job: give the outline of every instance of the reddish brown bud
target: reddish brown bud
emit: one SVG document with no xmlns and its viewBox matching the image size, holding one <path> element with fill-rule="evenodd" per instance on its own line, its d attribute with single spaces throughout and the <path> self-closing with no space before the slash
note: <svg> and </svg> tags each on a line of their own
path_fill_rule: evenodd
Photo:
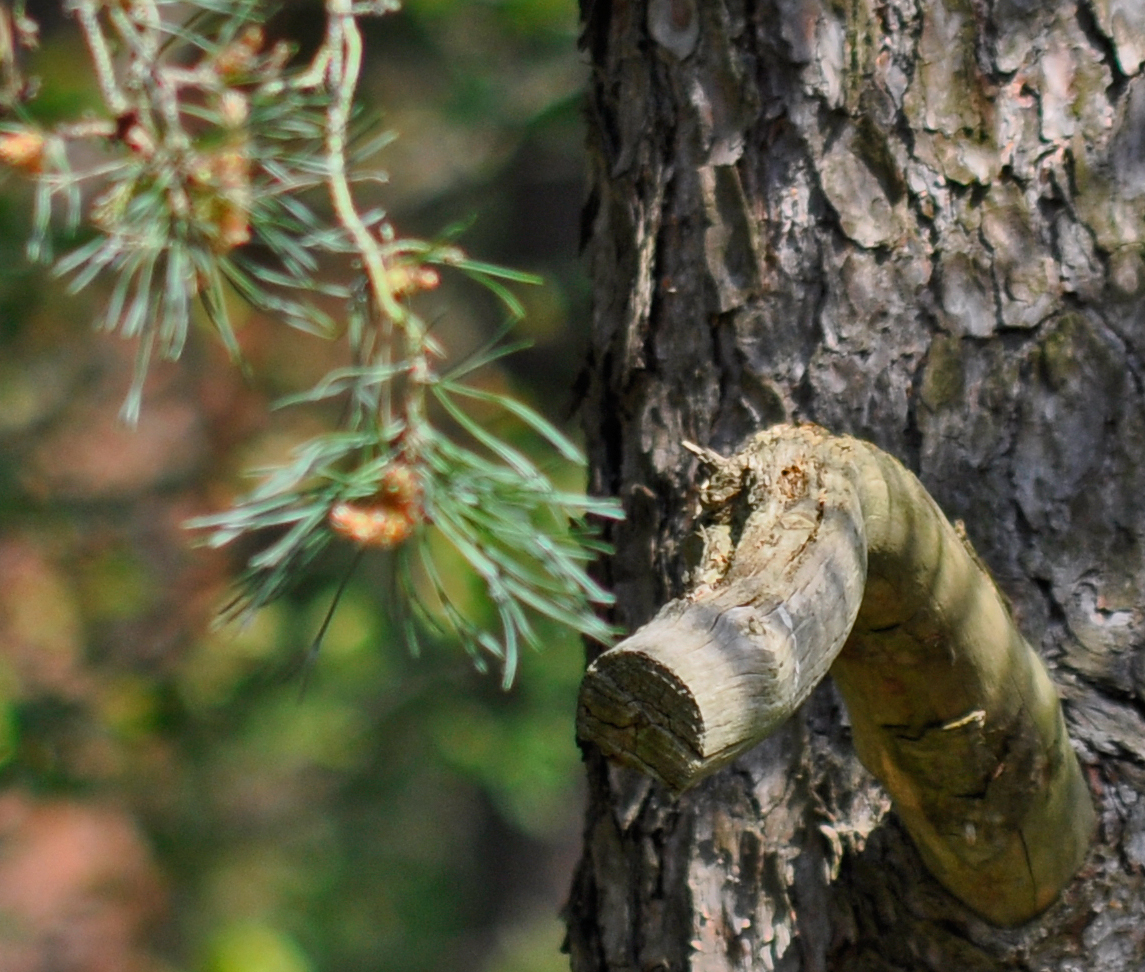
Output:
<svg viewBox="0 0 1145 972">
<path fill-rule="evenodd" d="M 387 269 L 387 278 L 392 292 L 395 297 L 407 296 L 418 291 L 434 290 L 440 284 L 440 278 L 438 273 L 434 268 L 425 266 L 402 264 L 396 264 Z"/>
<path fill-rule="evenodd" d="M 31 174 L 39 174 L 43 168 L 45 145 L 45 139 L 41 133 L 26 129 L 0 133 L 0 161 L 7 165 Z"/>
<path fill-rule="evenodd" d="M 387 469 L 371 502 L 365 503 L 343 502 L 336 505 L 330 510 L 329 521 L 334 531 L 360 545 L 385 549 L 391 548 L 405 541 L 411 534 L 415 525 L 425 519 L 421 506 L 422 486 L 418 474 L 410 465 L 398 462 Z"/>
<path fill-rule="evenodd" d="M 415 522 L 408 514 L 385 505 L 367 506 L 344 502 L 334 506 L 329 515 L 330 527 L 336 532 L 362 546 L 389 549 L 405 541 L 411 533 Z"/>
</svg>

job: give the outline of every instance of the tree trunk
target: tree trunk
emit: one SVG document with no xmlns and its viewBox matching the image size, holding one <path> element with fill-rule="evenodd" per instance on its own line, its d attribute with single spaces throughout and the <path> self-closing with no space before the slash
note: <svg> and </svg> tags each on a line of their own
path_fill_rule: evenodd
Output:
<svg viewBox="0 0 1145 972">
<path fill-rule="evenodd" d="M 1079 876 L 1042 915 L 1014 930 L 996 929 L 943 889 L 927 871 L 885 794 L 855 758 L 847 712 L 829 680 L 766 742 L 679 798 L 633 771 L 611 767 L 588 746 L 590 794 L 584 853 L 568 905 L 569 945 L 575 972 L 764 969 L 843 972 L 1030 970 L 1125 972 L 1145 967 L 1145 626 L 1136 592 L 1145 589 L 1145 388 L 1140 353 L 1145 331 L 1145 10 L 1138 0 L 702 0 L 582 0 L 585 45 L 593 64 L 589 111 L 591 182 L 584 226 L 594 288 L 593 334 L 584 411 L 596 490 L 621 496 L 629 518 L 615 530 L 616 554 L 606 566 L 621 625 L 633 631 L 682 590 L 697 508 L 698 463 L 686 439 L 730 455 L 752 433 L 781 421 L 809 421 L 868 440 L 903 461 L 965 531 L 1011 602 L 1018 625 L 1050 667 L 1098 814 L 1097 837 Z"/>
</svg>

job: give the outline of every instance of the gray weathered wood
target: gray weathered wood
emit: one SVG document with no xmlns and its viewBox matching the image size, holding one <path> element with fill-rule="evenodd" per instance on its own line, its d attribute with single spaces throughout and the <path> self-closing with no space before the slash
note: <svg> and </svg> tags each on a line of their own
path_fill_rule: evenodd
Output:
<svg viewBox="0 0 1145 972">
<path fill-rule="evenodd" d="M 682 791 L 763 739 L 792 714 L 832 666 L 850 714 L 856 751 L 887 789 L 932 874 L 973 909 L 999 926 L 1024 922 L 1048 906 L 1081 866 L 1095 825 L 1092 803 L 1066 732 L 1058 698 L 1042 663 L 1018 631 L 989 574 L 914 476 L 882 451 L 852 438 L 830 436 L 813 426 L 779 426 L 757 436 L 735 457 L 716 461 L 715 483 L 708 488 L 707 548 L 690 593 L 671 602 L 644 627 L 593 661 L 582 684 L 577 733 L 609 755 Z"/>
<path fill-rule="evenodd" d="M 784 722 L 825 675 L 850 631 L 860 607 L 867 567 L 867 548 L 858 493 L 840 466 L 813 461 L 800 439 L 773 437 L 770 454 L 757 449 L 721 468 L 724 479 L 733 471 L 753 476 L 751 487 L 738 483 L 726 501 L 740 500 L 744 488 L 755 497 L 733 547 L 730 543 L 732 508 L 724 505 L 710 527 L 703 565 L 696 572 L 699 583 L 685 598 L 672 601 L 635 634 L 596 660 L 583 684 L 578 712 L 578 734 L 681 791 L 733 758 Z"/>
</svg>

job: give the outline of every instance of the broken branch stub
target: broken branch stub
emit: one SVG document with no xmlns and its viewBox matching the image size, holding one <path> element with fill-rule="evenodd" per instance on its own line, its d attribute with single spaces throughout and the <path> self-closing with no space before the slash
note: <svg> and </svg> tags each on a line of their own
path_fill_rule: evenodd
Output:
<svg viewBox="0 0 1145 972">
<path fill-rule="evenodd" d="M 713 471 L 703 493 L 708 513 L 703 556 L 687 595 L 666 605 L 648 624 L 597 659 L 585 674 L 578 707 L 578 734 L 611 757 L 642 770 L 680 792 L 760 741 L 793 712 L 830 669 L 847 704 L 857 755 L 888 790 L 927 867 L 949 890 L 993 923 L 1013 926 L 1046 908 L 1079 868 L 1095 826 L 1091 799 L 1068 739 L 1058 697 L 1041 661 L 1021 636 L 988 572 L 915 477 L 891 457 L 866 443 L 809 426 L 779 426 L 755 436 L 742 451 L 727 460 L 705 452 Z"/>
</svg>

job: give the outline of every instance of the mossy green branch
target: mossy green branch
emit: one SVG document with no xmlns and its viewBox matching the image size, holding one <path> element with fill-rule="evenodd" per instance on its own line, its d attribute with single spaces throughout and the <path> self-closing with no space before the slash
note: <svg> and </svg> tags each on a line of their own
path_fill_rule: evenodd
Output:
<svg viewBox="0 0 1145 972">
<path fill-rule="evenodd" d="M 579 695 L 578 733 L 610 755 L 683 790 L 765 737 L 790 715 L 830 669 L 846 702 L 858 756 L 885 786 L 930 871 L 950 891 L 996 925 L 1025 922 L 1049 905 L 1077 870 L 1086 853 L 1095 823 L 1091 800 L 1069 741 L 1058 698 L 1042 662 L 1019 633 L 990 575 L 916 478 L 895 460 L 866 443 L 809 426 L 780 426 L 760 434 L 729 460 L 704 451 L 713 471 L 704 493 L 709 512 L 704 555 L 688 595 L 669 604 L 647 625 L 593 662 Z"/>
</svg>

